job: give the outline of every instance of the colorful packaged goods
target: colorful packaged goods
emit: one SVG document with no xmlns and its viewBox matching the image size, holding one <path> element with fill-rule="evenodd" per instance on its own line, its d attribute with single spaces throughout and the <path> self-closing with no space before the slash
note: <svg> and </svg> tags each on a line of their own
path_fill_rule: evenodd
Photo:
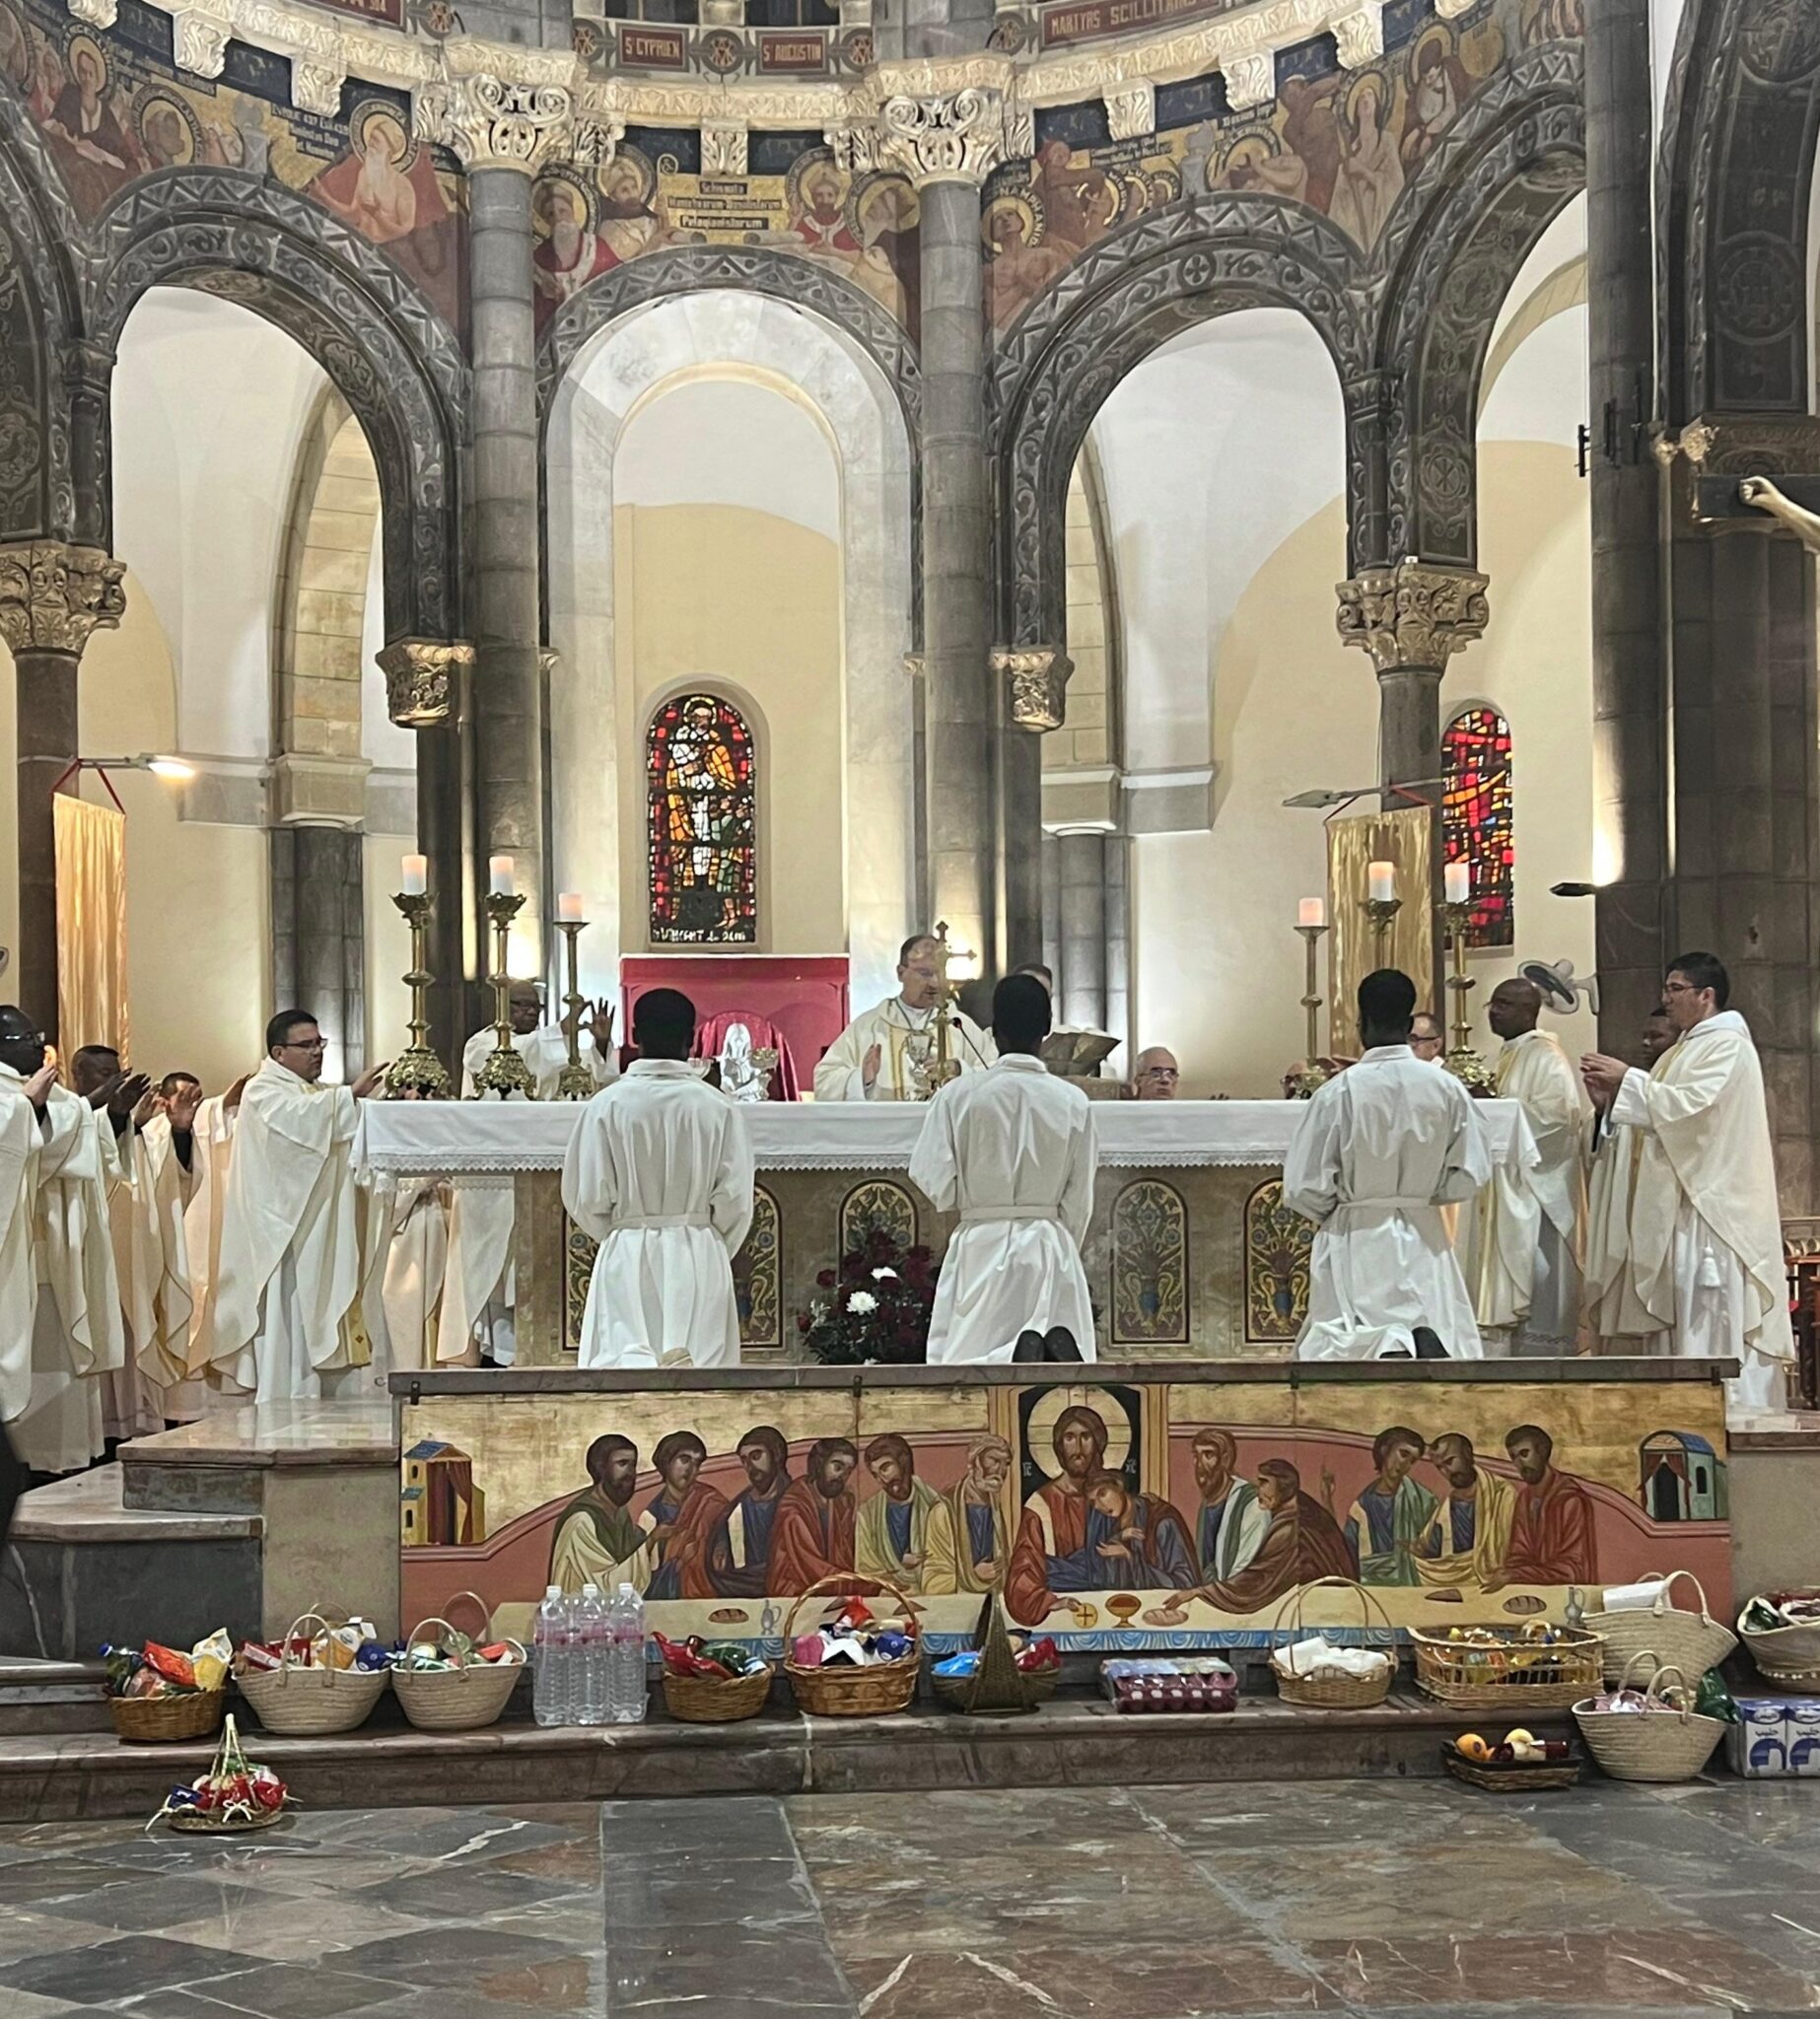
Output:
<svg viewBox="0 0 1820 2019">
<path fill-rule="evenodd" d="M 138 1649 L 107 1644 L 101 1649 L 106 1673 L 107 1695 L 125 1700 L 162 1699 L 218 1692 L 224 1687 L 233 1650 L 231 1637 L 220 1630 L 195 1644 L 187 1653 L 151 1640 Z"/>
<path fill-rule="evenodd" d="M 877 1619 L 863 1599 L 850 1600 L 834 1621 L 794 1638 L 790 1651 L 791 1661 L 800 1667 L 873 1666 L 900 1660 L 916 1651 L 916 1627 L 913 1619 Z"/>
<path fill-rule="evenodd" d="M 1174 1658 L 1163 1657 L 1108 1659 L 1101 1664 L 1102 1688 L 1120 1712 L 1225 1712 L 1236 1707 L 1237 1675 L 1224 1659 L 1211 1656 Z"/>
<path fill-rule="evenodd" d="M 209 1772 L 192 1782 L 175 1785 L 152 1821 L 167 1820 L 176 1829 L 224 1834 L 265 1827 L 277 1821 L 290 1797 L 285 1784 L 269 1767 L 247 1761 L 242 1748 L 235 1719 L 231 1715 L 226 1719 L 221 1744 Z"/>
<path fill-rule="evenodd" d="M 359 1619 L 311 1635 L 296 1633 L 284 1639 L 243 1642 L 234 1658 L 235 1675 L 276 1671 L 282 1667 L 383 1670 L 393 1664 L 394 1650 L 382 1643 L 372 1623 Z"/>
<path fill-rule="evenodd" d="M 768 1666 L 762 1656 L 749 1646 L 732 1642 L 704 1643 L 699 1636 L 692 1636 L 685 1642 L 675 1642 L 657 1633 L 654 1636 L 666 1673 L 681 1677 L 734 1680 L 766 1670 Z"/>
</svg>

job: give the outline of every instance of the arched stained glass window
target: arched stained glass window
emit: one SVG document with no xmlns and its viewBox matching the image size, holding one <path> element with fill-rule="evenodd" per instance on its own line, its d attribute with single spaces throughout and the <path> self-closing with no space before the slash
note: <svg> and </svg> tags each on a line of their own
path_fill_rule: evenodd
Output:
<svg viewBox="0 0 1820 2019">
<path fill-rule="evenodd" d="M 757 930 L 754 743 L 748 724 L 734 704 L 709 692 L 680 693 L 661 707 L 650 724 L 647 742 L 650 936 L 654 944 L 751 944 Z"/>
<path fill-rule="evenodd" d="M 1443 733 L 1443 861 L 1466 861 L 1471 869 L 1471 905 L 1467 944 L 1474 947 L 1502 947 L 1513 944 L 1513 850 L 1511 734 L 1506 720 L 1494 709 L 1475 705 L 1456 716 Z"/>
</svg>

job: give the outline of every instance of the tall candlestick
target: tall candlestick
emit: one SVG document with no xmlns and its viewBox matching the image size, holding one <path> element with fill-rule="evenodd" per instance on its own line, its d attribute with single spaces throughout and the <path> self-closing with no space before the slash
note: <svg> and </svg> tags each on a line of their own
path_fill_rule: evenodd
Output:
<svg viewBox="0 0 1820 2019">
<path fill-rule="evenodd" d="M 1474 1094 L 1488 1094 L 1496 1090 L 1496 1079 L 1492 1069 L 1472 1045 L 1467 996 L 1475 984 L 1467 971 L 1466 955 L 1470 901 L 1448 901 L 1441 908 L 1452 955 L 1452 969 L 1446 985 L 1453 998 L 1452 1041 L 1442 1063 Z M 1466 865 L 1447 865 L 1448 870 Z"/>
<path fill-rule="evenodd" d="M 497 888 L 502 863 L 509 883 L 511 875 L 511 858 L 493 858 L 489 866 L 495 887 L 486 902 L 494 936 L 494 969 L 487 979 L 495 995 L 495 1046 L 474 1078 L 478 1093 L 496 1092 L 503 1098 L 515 1093 L 534 1098 L 534 1085 L 528 1069 L 513 1043 L 510 1013 L 509 935 L 513 920 L 525 901 L 524 897 Z"/>
<path fill-rule="evenodd" d="M 1396 872 L 1394 863 L 1387 861 L 1373 861 L 1367 864 L 1366 878 L 1368 900 L 1380 903 L 1393 901 L 1396 896 Z"/>
<path fill-rule="evenodd" d="M 447 1071 L 428 1043 L 428 1022 L 425 1012 L 425 993 L 435 978 L 426 966 L 426 930 L 434 909 L 434 900 L 424 890 L 420 879 L 418 890 L 410 890 L 408 867 L 413 860 L 421 864 L 424 858 L 406 858 L 406 888 L 391 899 L 408 923 L 411 936 L 411 968 L 403 978 L 411 993 L 410 1041 L 387 1068 L 385 1081 L 387 1097 L 399 1097 L 414 1092 L 420 1097 L 438 1097 L 448 1092 L 451 1081 Z"/>
<path fill-rule="evenodd" d="M 515 890 L 515 860 L 506 854 L 489 857 L 489 895 L 511 897 Z"/>
<path fill-rule="evenodd" d="M 1304 941 L 1305 959 L 1304 995 L 1301 1001 L 1305 1015 L 1305 1058 L 1301 1069 L 1292 1077 L 1295 1098 L 1309 1098 L 1330 1077 L 1319 1061 L 1318 1014 L 1322 1001 L 1318 992 L 1317 947 L 1326 931 L 1323 900 L 1301 900 L 1299 908 L 1301 916 L 1295 929 Z M 1309 917 L 1310 910 L 1320 916 Z"/>
<path fill-rule="evenodd" d="M 1470 866 L 1464 861 L 1452 861 L 1443 866 L 1444 900 L 1448 907 L 1464 905 L 1470 901 Z"/>
<path fill-rule="evenodd" d="M 427 856 L 420 854 L 407 854 L 402 858 L 401 878 L 401 894 L 405 896 L 423 896 L 427 889 Z"/>
<path fill-rule="evenodd" d="M 1313 928 L 1326 928 L 1326 911 L 1324 898 L 1302 898 L 1298 904 L 1298 930 Z"/>
<path fill-rule="evenodd" d="M 579 988 L 578 938 L 586 923 L 580 916 L 581 899 L 578 894 L 559 894 L 559 913 L 556 925 L 566 941 L 567 992 L 564 999 L 567 1012 L 563 1024 L 569 1055 L 558 1079 L 557 1097 L 564 1100 L 586 1100 L 596 1090 L 593 1070 L 580 1059 L 581 1016 L 587 1000 Z M 573 897 L 574 916 L 564 909 Z"/>
</svg>

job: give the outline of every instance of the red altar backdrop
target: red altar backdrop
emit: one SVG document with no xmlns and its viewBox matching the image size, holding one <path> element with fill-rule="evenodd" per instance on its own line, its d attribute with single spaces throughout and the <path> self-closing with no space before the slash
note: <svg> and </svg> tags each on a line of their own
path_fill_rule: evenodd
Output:
<svg viewBox="0 0 1820 2019">
<path fill-rule="evenodd" d="M 811 1082 L 815 1066 L 849 1021 L 849 962 L 846 956 L 796 956 L 702 952 L 622 956 L 622 1033 L 629 1041 L 634 1004 L 646 990 L 665 986 L 689 995 L 701 1020 L 744 1011 L 772 1022 L 789 1043 L 799 1080 L 805 1086 Z"/>
</svg>

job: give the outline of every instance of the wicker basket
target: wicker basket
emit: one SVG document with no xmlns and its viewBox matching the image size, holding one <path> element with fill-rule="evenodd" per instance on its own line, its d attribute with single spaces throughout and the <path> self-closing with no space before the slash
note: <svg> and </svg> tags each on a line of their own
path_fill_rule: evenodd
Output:
<svg viewBox="0 0 1820 2019">
<path fill-rule="evenodd" d="M 1572 1787 L 1579 1781 L 1583 1764 L 1577 1759 L 1549 1763 L 1515 1763 L 1502 1768 L 1465 1760 L 1450 1743 L 1441 1748 L 1444 1769 L 1452 1777 L 1489 1792 L 1505 1793 L 1546 1791 Z"/>
<path fill-rule="evenodd" d="M 1741 1612 L 1737 1630 L 1754 1663 L 1766 1679 L 1798 1690 L 1820 1690 L 1820 1623 L 1797 1625 L 1763 1632 L 1746 1630 Z M 1773 1601 L 1793 1597 L 1820 1598 L 1820 1591 L 1804 1587 L 1766 1594 Z"/>
<path fill-rule="evenodd" d="M 1686 1781 L 1702 1772 L 1727 1727 L 1724 1721 L 1700 1715 L 1691 1710 L 1692 1692 L 1678 1667 L 1661 1664 L 1650 1677 L 1645 1696 L 1665 1704 L 1677 1697 L 1674 1713 L 1594 1710 L 1590 1700 L 1573 1706 L 1573 1713 L 1586 1747 L 1604 1773 L 1620 1780 L 1660 1783 Z"/>
<path fill-rule="evenodd" d="M 117 1738 L 130 1743 L 172 1743 L 195 1740 L 212 1735 L 221 1728 L 227 1700 L 225 1688 L 157 1697 L 108 1699 L 109 1709 Z"/>
<path fill-rule="evenodd" d="M 842 1665 L 827 1668 L 799 1665 L 791 1656 L 798 1617 L 804 1605 L 816 1596 L 854 1597 L 852 1573 L 838 1573 L 815 1581 L 795 1602 L 784 1625 L 785 1670 L 800 1707 L 808 1713 L 829 1716 L 883 1715 L 905 1709 L 915 1698 L 921 1665 L 920 1643 L 896 1660 L 864 1666 Z M 886 1580 L 867 1579 L 881 1585 L 900 1606 L 907 1621 L 914 1619 L 914 1609 L 906 1595 Z"/>
<path fill-rule="evenodd" d="M 669 1714 L 680 1721 L 706 1723 L 741 1721 L 758 1715 L 765 1706 L 776 1670 L 768 1663 L 763 1668 L 748 1675 L 729 1679 L 675 1675 L 665 1670 L 662 1676 L 663 1696 Z"/>
<path fill-rule="evenodd" d="M 1024 1669 L 1017 1666 L 998 1592 L 992 1590 L 984 1596 L 976 1629 L 977 1660 L 971 1675 L 945 1676 L 933 1668 L 930 1682 L 939 1700 L 950 1708 L 969 1714 L 988 1716 L 1019 1715 L 1033 1711 L 1054 1695 L 1063 1674 L 1060 1656 L 1047 1667 Z"/>
<path fill-rule="evenodd" d="M 1310 1678 L 1294 1676 L 1280 1662 L 1281 1649 L 1273 1651 L 1270 1664 L 1281 1701 L 1302 1707 L 1347 1709 L 1377 1706 L 1386 1701 L 1397 1667 L 1394 1631 L 1380 1603 L 1367 1588 L 1352 1579 L 1328 1575 L 1296 1588 L 1281 1604 L 1271 1626 L 1273 1634 L 1284 1631 L 1286 1615 L 1293 1615 L 1287 1631 L 1299 1638 L 1303 1631 L 1302 1609 L 1306 1592 L 1332 1586 L 1355 1592 L 1361 1601 L 1362 1628 L 1371 1630 L 1373 1612 L 1382 1628 L 1391 1637 L 1385 1670 L 1379 1678 Z"/>
<path fill-rule="evenodd" d="M 236 1678 L 238 1687 L 265 1729 L 273 1734 L 300 1736 L 325 1735 L 352 1730 L 367 1719 L 387 1685 L 388 1672 L 310 1664 L 293 1658 L 292 1646 L 303 1629 L 315 1624 L 330 1632 L 330 1621 L 319 1613 L 308 1613 L 294 1621 L 282 1643 L 281 1666 L 276 1670 L 250 1671 Z"/>
<path fill-rule="evenodd" d="M 1542 1708 L 1566 1709 L 1598 1688 L 1603 1679 L 1603 1638 L 1598 1634 L 1559 1627 L 1554 1643 L 1526 1642 L 1514 1635 L 1492 1645 L 1454 1641 L 1413 1627 L 1409 1634 L 1416 1652 L 1417 1683 L 1425 1693 L 1453 1708 L 1507 1713 L 1513 1721 Z"/>
<path fill-rule="evenodd" d="M 462 1652 L 458 1633 L 446 1618 L 434 1617 L 420 1622 L 407 1638 L 407 1647 L 429 1637 L 449 1652 L 456 1665 L 449 1670 L 413 1671 L 404 1667 L 392 1671 L 392 1685 L 409 1722 L 419 1730 L 457 1731 L 481 1729 L 497 1722 L 521 1678 L 526 1673 L 528 1657 L 521 1642 L 508 1640 L 519 1658 L 511 1663 L 478 1663 Z"/>
<path fill-rule="evenodd" d="M 1633 1654 L 1646 1650 L 1688 1674 L 1699 1675 L 1720 1664 L 1737 1644 L 1736 1636 L 1711 1616 L 1703 1586 L 1692 1572 L 1677 1570 L 1670 1573 L 1648 1573 L 1638 1582 L 1649 1582 L 1661 1575 L 1663 1588 L 1649 1608 L 1599 1612 L 1587 1615 L 1586 1627 L 1604 1637 L 1603 1676 L 1608 1685 L 1617 1681 Z M 1698 1613 L 1673 1608 L 1667 1603 L 1676 1581 L 1686 1578 L 1700 1601 Z"/>
</svg>

